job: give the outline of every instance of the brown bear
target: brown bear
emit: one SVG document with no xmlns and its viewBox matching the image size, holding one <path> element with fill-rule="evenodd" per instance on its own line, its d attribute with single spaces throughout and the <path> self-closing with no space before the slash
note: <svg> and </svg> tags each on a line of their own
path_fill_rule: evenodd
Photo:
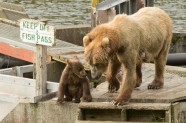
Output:
<svg viewBox="0 0 186 123">
<path fill-rule="evenodd" d="M 132 15 L 120 14 L 115 16 L 115 18 L 110 22 L 103 24 L 99 25 L 92 30 L 83 38 L 83 42 L 85 49 L 84 53 L 86 61 L 90 64 L 91 68 L 91 73 L 93 78 L 99 78 L 104 71 L 107 75 L 107 80 L 109 84 L 108 88 L 110 92 L 112 92 L 119 89 L 120 85 L 116 77 L 117 73 L 121 66 L 124 73 L 123 78 L 119 94 L 114 101 L 114 105 L 123 105 L 127 103 L 131 97 L 132 92 L 134 87 L 139 87 L 142 81 L 142 71 L 141 73 L 142 62 L 145 61 L 154 60 L 155 66 L 155 77 L 153 81 L 148 85 L 148 89 L 158 89 L 163 87 L 164 83 L 164 69 L 166 64 L 167 56 L 169 49 L 172 37 L 172 22 L 169 16 L 162 10 L 158 8 L 154 7 L 146 7 L 141 9 L 137 12 Z"/>
<path fill-rule="evenodd" d="M 74 98 L 74 102 L 79 104 L 81 96 L 82 98 L 82 100 L 85 101 L 90 102 L 92 99 L 89 86 L 89 80 L 88 80 L 86 71 L 85 71 L 83 66 L 78 57 L 76 57 L 76 56 L 72 58 L 67 60 L 67 64 L 65 68 L 62 73 L 59 83 L 58 94 L 57 104 L 61 103 L 64 101 L 72 101 Z"/>
</svg>

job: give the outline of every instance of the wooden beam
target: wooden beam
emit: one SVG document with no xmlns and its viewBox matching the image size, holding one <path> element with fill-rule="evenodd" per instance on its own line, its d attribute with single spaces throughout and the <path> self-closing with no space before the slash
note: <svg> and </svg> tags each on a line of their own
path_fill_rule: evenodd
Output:
<svg viewBox="0 0 186 123">
<path fill-rule="evenodd" d="M 21 48 L 6 44 L 7 43 L 0 42 L 0 48 L 1 46 L 0 50 L 0 53 L 11 56 L 15 58 L 21 59 L 29 62 L 35 63 L 35 56 L 33 51 L 28 50 Z"/>
<path fill-rule="evenodd" d="M 23 77 L 23 75 L 24 73 L 33 72 L 34 70 L 33 64 L 29 65 L 21 66 L 16 66 L 17 74 L 18 75 L 16 76 Z"/>
</svg>

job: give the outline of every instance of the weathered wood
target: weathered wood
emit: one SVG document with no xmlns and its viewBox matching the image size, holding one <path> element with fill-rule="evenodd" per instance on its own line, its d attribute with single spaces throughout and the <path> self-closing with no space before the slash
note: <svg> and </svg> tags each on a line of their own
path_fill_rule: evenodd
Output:
<svg viewBox="0 0 186 123">
<path fill-rule="evenodd" d="M 96 25 L 97 25 L 108 22 L 112 20 L 116 14 L 116 11 L 112 8 L 111 8 L 107 10 L 99 10 L 98 12 L 98 16 L 96 21 Z"/>
<path fill-rule="evenodd" d="M 130 102 L 143 103 L 169 103 L 184 100 L 186 99 L 186 94 L 185 90 L 186 86 L 186 77 L 182 76 L 185 74 L 186 68 L 173 67 L 175 68 L 173 70 L 172 67 L 166 67 L 165 77 L 165 81 L 164 86 L 162 89 L 152 90 L 147 89 L 147 85 L 154 80 L 154 64 L 143 64 L 142 72 L 143 74 L 143 81 L 140 87 L 134 89 L 132 94 Z M 117 98 L 118 93 L 108 93 L 107 91 L 108 83 L 106 82 L 101 84 L 95 90 L 95 92 L 93 89 L 93 94 L 92 94 L 96 101 L 112 101 L 116 96 Z M 179 73 L 180 74 L 175 74 L 175 73 Z M 172 72 L 171 70 L 172 68 Z"/>
<path fill-rule="evenodd" d="M 154 0 L 145 0 L 145 6 L 150 7 L 152 7 L 154 4 Z"/>
<path fill-rule="evenodd" d="M 107 10 L 113 7 L 115 7 L 115 6 L 127 1 L 128 0 L 107 0 L 105 1 L 104 1 L 97 5 L 96 8 L 98 10 Z"/>
<path fill-rule="evenodd" d="M 130 0 L 129 3 L 129 14 L 132 14 L 136 12 L 137 10 L 136 6 L 137 0 Z"/>
<path fill-rule="evenodd" d="M 0 70 L 0 74 L 10 75 L 15 76 L 17 76 L 17 70 L 14 68 L 8 68 L 6 69 L 2 69 Z"/>
<path fill-rule="evenodd" d="M 22 77 L 23 77 L 23 74 L 29 72 L 33 72 L 34 71 L 33 64 L 29 65 L 21 66 L 16 66 L 17 76 Z"/>
<path fill-rule="evenodd" d="M 0 7 L 6 9 L 8 9 L 21 12 L 25 12 L 24 8 L 20 5 L 15 4 L 6 2 L 0 2 Z"/>
<path fill-rule="evenodd" d="M 173 119 L 172 122 L 175 123 L 185 123 L 186 119 L 186 110 L 185 112 L 186 107 L 186 103 L 184 102 L 177 102 L 173 104 L 172 105 L 172 115 Z"/>
<path fill-rule="evenodd" d="M 121 106 L 117 106 L 113 105 L 111 102 L 93 102 L 89 103 L 85 102 L 81 102 L 79 105 L 79 108 L 82 109 L 128 109 L 143 110 L 169 110 L 169 109 L 171 105 L 170 103 L 130 103 L 126 105 Z"/>
<path fill-rule="evenodd" d="M 102 122 L 107 123 L 158 123 L 156 122 L 128 122 L 124 121 L 126 122 L 120 121 L 87 121 L 79 120 L 75 122 L 78 123 L 104 123 Z M 167 122 L 162 122 L 165 123 L 169 123 Z"/>
<path fill-rule="evenodd" d="M 47 53 L 47 47 L 45 46 L 40 45 L 36 44 L 36 65 L 35 63 L 36 67 L 36 87 L 35 92 L 36 96 L 43 95 L 41 94 L 46 94 L 46 89 L 47 73 L 46 63 Z"/>
<path fill-rule="evenodd" d="M 0 9 L 1 9 L 3 10 L 1 15 L 3 14 L 7 16 L 0 16 L 8 20 L 17 21 L 20 19 L 25 18 L 29 18 L 28 14 L 27 14 L 22 6 L 10 3 L 4 2 L 0 2 Z"/>
<path fill-rule="evenodd" d="M 31 103 L 36 103 L 40 101 L 44 101 L 52 99 L 52 98 L 56 97 L 57 92 L 52 92 L 45 94 L 38 96 L 37 96 L 33 98 L 33 102 Z M 22 101 L 24 101 L 23 99 Z"/>
</svg>

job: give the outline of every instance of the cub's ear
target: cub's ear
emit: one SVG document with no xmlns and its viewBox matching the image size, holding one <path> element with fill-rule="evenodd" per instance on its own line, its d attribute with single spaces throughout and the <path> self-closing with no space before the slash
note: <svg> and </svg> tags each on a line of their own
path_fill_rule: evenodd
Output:
<svg viewBox="0 0 186 123">
<path fill-rule="evenodd" d="M 67 65 L 71 67 L 71 60 L 69 59 L 65 60 L 67 61 Z"/>
<path fill-rule="evenodd" d="M 89 36 L 87 35 L 83 37 L 83 42 L 85 48 L 91 41 Z"/>
<path fill-rule="evenodd" d="M 75 56 L 72 58 L 78 60 L 80 59 L 76 56 Z"/>
<path fill-rule="evenodd" d="M 110 42 L 109 43 L 109 38 L 106 37 L 102 39 L 102 46 L 105 47 L 109 46 Z"/>
</svg>

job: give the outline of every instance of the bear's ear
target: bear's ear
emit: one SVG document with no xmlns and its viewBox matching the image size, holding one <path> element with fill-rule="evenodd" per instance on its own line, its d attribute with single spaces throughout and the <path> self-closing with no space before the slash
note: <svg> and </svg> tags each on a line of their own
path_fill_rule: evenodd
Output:
<svg viewBox="0 0 186 123">
<path fill-rule="evenodd" d="M 103 47 L 107 47 L 108 46 L 110 42 L 109 43 L 109 38 L 106 38 L 106 37 L 102 39 L 102 45 Z"/>
<path fill-rule="evenodd" d="M 91 42 L 89 36 L 87 35 L 83 37 L 83 42 L 85 48 L 90 42 Z"/>
</svg>

